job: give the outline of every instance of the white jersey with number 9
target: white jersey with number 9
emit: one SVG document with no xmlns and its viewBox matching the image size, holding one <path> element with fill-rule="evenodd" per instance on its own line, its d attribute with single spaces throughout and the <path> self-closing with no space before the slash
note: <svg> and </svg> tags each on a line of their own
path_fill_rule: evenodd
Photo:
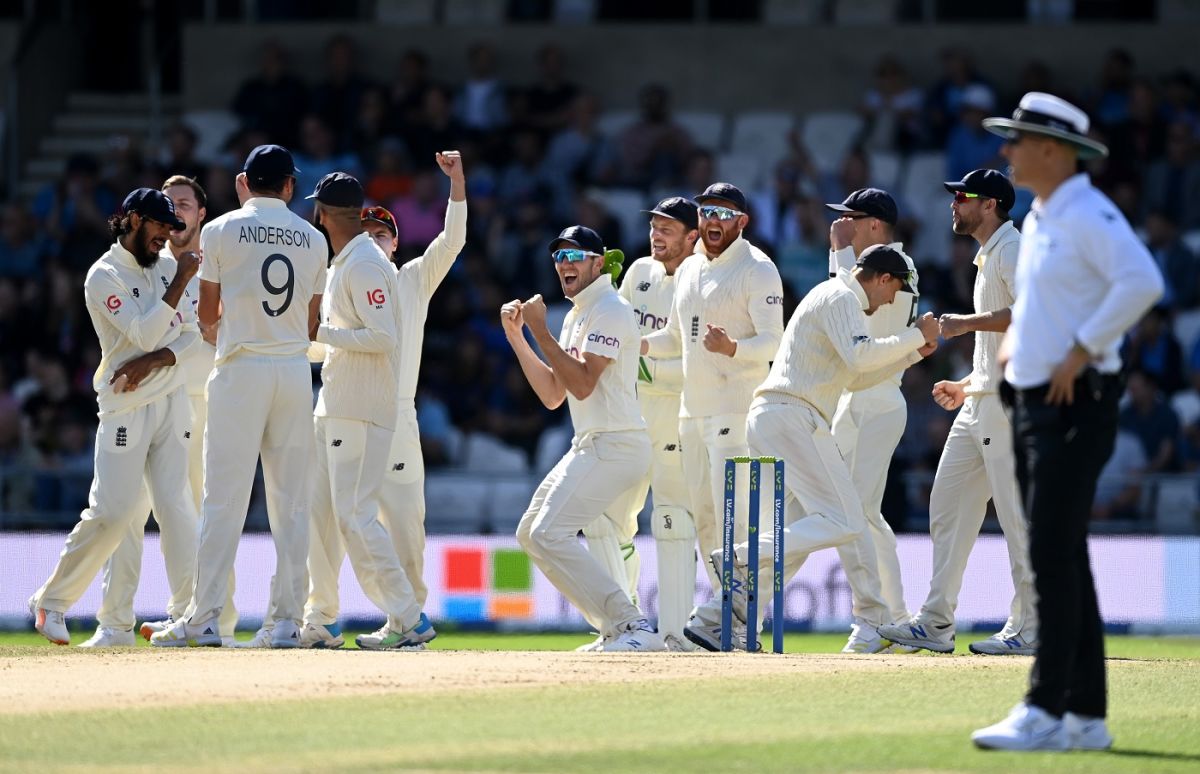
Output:
<svg viewBox="0 0 1200 774">
<path fill-rule="evenodd" d="M 304 353 L 308 348 L 309 300 L 325 290 L 328 250 L 325 238 L 313 225 L 290 211 L 281 199 L 255 197 L 248 200 L 243 207 L 218 218 L 203 227 L 200 240 L 202 262 L 198 275 L 202 280 L 221 284 L 222 311 L 217 341 L 216 363 L 221 363 L 242 349 L 256 353 L 285 356 Z"/>
</svg>

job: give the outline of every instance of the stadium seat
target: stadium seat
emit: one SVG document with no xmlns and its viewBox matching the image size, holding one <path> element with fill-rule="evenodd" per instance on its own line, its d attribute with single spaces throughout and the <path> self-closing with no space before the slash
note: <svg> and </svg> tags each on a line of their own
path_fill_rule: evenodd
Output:
<svg viewBox="0 0 1200 774">
<path fill-rule="evenodd" d="M 574 432 L 569 420 L 555 426 L 547 427 L 540 436 L 535 454 L 534 471 L 549 471 L 569 449 Z"/>
<path fill-rule="evenodd" d="M 896 9 L 897 3 L 893 0 L 836 0 L 833 4 L 833 16 L 837 25 L 847 26 L 852 25 L 868 25 L 873 26 L 893 24 L 896 20 Z"/>
<path fill-rule="evenodd" d="M 485 433 L 470 433 L 467 438 L 463 459 L 464 470 L 474 473 L 528 473 L 528 462 L 525 453 L 504 443 L 495 437 Z"/>
<path fill-rule="evenodd" d="M 631 245 L 626 258 L 634 259 L 632 244 L 640 244 L 645 240 L 640 236 L 647 232 L 647 216 L 640 212 L 651 204 L 643 193 L 634 189 L 619 188 L 597 189 L 587 191 L 589 197 L 601 203 L 606 210 L 620 222 L 622 235 L 622 243 L 619 247 L 624 250 L 626 244 Z"/>
<path fill-rule="evenodd" d="M 812 113 L 804 119 L 801 135 L 803 145 L 807 150 L 813 162 L 821 171 L 829 173 L 834 172 L 839 168 L 842 160 L 857 138 L 862 128 L 862 118 L 853 112 L 830 111 Z"/>
<path fill-rule="evenodd" d="M 776 111 L 750 112 L 737 114 L 734 119 L 729 146 L 730 153 L 756 155 L 762 169 L 773 169 L 776 163 L 790 153 L 789 135 L 796 125 L 795 116 L 789 113 Z"/>
<path fill-rule="evenodd" d="M 210 163 L 218 159 L 222 152 L 226 141 L 240 128 L 240 122 L 232 112 L 225 110 L 192 110 L 184 113 L 181 119 L 183 123 L 193 130 L 197 136 L 196 158 L 201 162 Z"/>
<path fill-rule="evenodd" d="M 713 151 L 720 151 L 723 147 L 725 131 L 725 118 L 723 114 L 713 111 L 678 111 L 675 115 L 676 121 L 687 130 L 696 144 Z"/>
<path fill-rule="evenodd" d="M 899 188 L 899 204 L 901 218 L 909 217 L 916 218 L 920 223 L 916 236 L 913 257 L 918 260 L 933 261 L 942 266 L 948 265 L 952 232 L 950 224 L 949 197 L 944 188 L 945 160 L 944 154 L 937 152 L 928 152 L 911 155 L 904 172 L 904 176 Z"/>
<path fill-rule="evenodd" d="M 483 530 L 490 485 L 486 478 L 458 473 L 438 472 L 427 475 L 425 488 L 426 510 L 426 531 L 431 534 L 452 534 L 477 533 Z"/>
<path fill-rule="evenodd" d="M 403 25 L 424 25 L 433 24 L 435 20 L 435 0 L 375 0 L 375 16 L 377 21 L 388 24 Z"/>
<path fill-rule="evenodd" d="M 869 169 L 869 184 L 890 191 L 895 191 L 900 178 L 902 162 L 898 154 L 881 151 L 870 152 L 868 157 Z"/>
<path fill-rule="evenodd" d="M 1182 348 L 1185 358 L 1189 355 L 1193 347 L 1200 338 L 1200 309 L 1178 312 L 1173 321 L 1173 331 Z"/>
<path fill-rule="evenodd" d="M 516 478 L 498 478 L 493 481 L 487 504 L 488 514 L 488 525 L 492 533 L 504 535 L 515 534 L 517 526 L 541 480 L 534 477 L 518 477 Z"/>
<path fill-rule="evenodd" d="M 611 139 L 617 139 L 623 131 L 636 121 L 638 117 L 638 112 L 634 110 L 609 110 L 602 113 L 597 120 L 597 127 L 601 133 Z"/>
<path fill-rule="evenodd" d="M 1182 240 L 1187 247 L 1195 254 L 1200 255 L 1200 229 L 1197 229 L 1186 232 L 1182 235 Z"/>
<path fill-rule="evenodd" d="M 757 155 L 746 153 L 720 153 L 715 160 L 715 173 L 719 180 L 732 183 L 747 192 L 751 191 L 760 186 L 764 171 L 761 158 Z"/>
<path fill-rule="evenodd" d="M 1156 478 L 1157 495 L 1155 499 L 1155 523 L 1158 530 L 1168 534 L 1189 533 L 1195 531 L 1198 500 L 1198 484 L 1194 476 L 1163 476 Z"/>
<path fill-rule="evenodd" d="M 501 25 L 505 22 L 506 0 L 443 0 L 443 20 L 446 25 Z"/>
<path fill-rule="evenodd" d="M 764 0 L 762 11 L 764 23 L 770 26 L 781 25 L 811 25 L 818 24 L 822 21 L 821 14 L 824 3 L 811 0 Z"/>
</svg>

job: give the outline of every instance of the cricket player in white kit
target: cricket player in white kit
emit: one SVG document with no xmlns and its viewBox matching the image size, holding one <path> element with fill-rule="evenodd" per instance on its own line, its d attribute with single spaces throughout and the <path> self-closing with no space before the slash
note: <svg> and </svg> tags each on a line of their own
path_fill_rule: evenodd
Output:
<svg viewBox="0 0 1200 774">
<path fill-rule="evenodd" d="M 639 365 L 638 401 L 648 429 L 653 453 L 651 466 L 640 483 L 625 494 L 600 518 L 583 530 L 590 550 L 619 582 L 626 578 L 631 599 L 636 600 L 639 561 L 632 542 L 648 488 L 652 491 L 651 528 L 656 542 L 658 575 L 657 628 L 670 650 L 693 650 L 693 646 L 684 638 L 683 630 L 694 603 L 696 568 L 696 530 L 690 510 L 690 495 L 684 475 L 679 430 L 679 405 L 683 379 L 681 358 L 642 358 Z M 682 197 L 669 197 L 649 210 L 651 255 L 635 261 L 625 272 L 619 293 L 632 306 L 643 336 L 666 327 L 674 294 L 676 273 L 684 260 L 691 260 L 699 234 L 696 202 Z M 599 647 L 602 638 L 589 647 Z"/>
<path fill-rule="evenodd" d="M 209 413 L 205 436 L 205 481 L 194 597 L 184 618 L 152 636 L 151 643 L 158 646 L 220 646 L 217 622 L 227 596 L 227 585 L 247 512 L 256 464 L 262 456 L 268 515 L 277 556 L 269 616 L 274 620 L 272 647 L 298 647 L 304 599 L 308 589 L 306 565 L 313 446 L 311 371 L 305 354 L 319 321 L 319 308 L 325 280 L 328 245 L 318 230 L 286 208 L 294 192 L 296 170 L 290 152 L 280 146 L 264 145 L 250 152 L 241 174 L 251 195 L 242 207 L 209 223 L 202 229 L 200 322 L 207 326 L 218 324 L 216 367 L 208 383 Z"/>
<path fill-rule="evenodd" d="M 911 649 L 882 641 L 876 630 L 880 625 L 905 621 L 910 617 L 904 602 L 895 535 L 881 513 L 888 469 L 907 422 L 907 405 L 900 388 L 903 368 L 870 389 L 844 393 L 833 420 L 833 434 L 863 501 L 867 526 L 857 539 L 837 548 L 852 595 L 852 630 L 842 653 L 894 652 Z M 910 270 L 909 288 L 902 290 L 894 301 L 867 317 L 867 332 L 874 338 L 903 334 L 916 321 L 918 282 L 916 267 L 900 243 L 893 241 L 893 229 L 897 221 L 897 208 L 891 196 L 881 189 L 869 188 L 852 192 L 842 204 L 827 204 L 828 208 L 843 214 L 831 225 L 830 276 L 840 269 L 850 270 L 866 248 L 885 243 L 904 259 Z"/>
<path fill-rule="evenodd" d="M 191 348 L 178 364 L 183 373 L 192 413 L 188 453 L 188 477 L 198 520 L 192 525 L 159 524 L 170 595 L 167 621 L 145 621 L 138 631 L 147 640 L 183 613 L 192 596 L 199 510 L 203 489 L 203 435 L 207 412 L 205 385 L 215 358 L 215 329 L 203 329 L 201 342 Z M 80 647 L 132 646 L 134 642 L 134 621 L 133 600 L 139 583 L 143 551 L 144 524 L 135 522 L 103 568 L 101 605 L 96 615 L 98 623 L 97 633 Z M 186 225 L 183 230 L 172 231 L 159 259 L 161 265 L 174 267 L 178 256 L 188 252 L 198 253 L 200 227 L 206 218 L 206 193 L 194 179 L 176 174 L 166 180 L 161 189 L 173 202 L 176 214 Z M 229 597 L 222 613 L 220 628 L 224 645 L 232 645 L 238 612 L 232 603 L 232 577 Z M 199 298 L 199 278 L 194 275 L 184 291 L 184 302 L 190 311 L 190 324 L 194 320 Z M 150 511 L 149 496 L 144 498 L 145 510 Z"/>
<path fill-rule="evenodd" d="M 159 258 L 171 231 L 185 228 L 168 197 L 159 191 L 142 187 L 127 195 L 118 214 L 108 221 L 115 244 L 89 269 L 84 288 L 86 305 L 101 347 L 101 360 L 93 380 L 100 410 L 95 450 L 95 473 L 87 507 L 69 536 L 52 575 L 30 600 L 36 630 L 56 645 L 70 644 L 64 614 L 80 597 L 131 527 L 144 525 L 146 510 L 143 492 L 148 486 L 160 523 L 171 527 L 164 530 L 164 551 L 178 558 L 177 579 L 193 573 L 195 557 L 187 549 L 189 527 L 193 530 L 197 518 L 187 478 L 189 410 L 182 369 L 175 366 L 201 341 L 184 294 L 200 263 L 197 254 L 184 252 L 177 263 L 165 263 Z M 132 645 L 132 619 L 127 637 Z"/>
<path fill-rule="evenodd" d="M 550 246 L 564 294 L 572 303 L 557 341 L 547 330 L 545 304 L 539 294 L 524 302 L 515 299 L 502 307 L 501 318 L 508 340 L 531 387 L 546 406 L 553 410 L 567 400 L 575 432 L 570 449 L 541 482 L 518 526 L 517 538 L 534 563 L 553 584 L 605 636 L 604 651 L 662 651 L 666 646 L 624 588 L 579 542 L 577 533 L 609 510 L 620 495 L 639 483 L 651 464 L 651 447 L 636 399 L 639 332 L 632 308 L 618 294 L 606 265 L 606 252 L 600 237 L 588 227 L 573 226 L 563 230 Z M 542 360 L 524 337 L 527 326 L 546 359 Z"/>
<path fill-rule="evenodd" d="M 423 608 L 427 597 L 427 587 L 423 580 L 425 536 L 424 468 L 415 404 L 415 397 L 422 353 L 424 328 L 432 295 L 447 275 L 466 242 L 467 207 L 465 174 L 458 151 L 446 151 L 435 156 L 436 163 L 451 182 L 443 230 L 428 246 L 424 253 L 396 268 L 396 293 L 400 316 L 400 377 L 398 414 L 379 494 L 379 516 L 388 530 L 394 547 L 414 592 L 418 605 Z M 395 218 L 384 207 L 366 207 L 361 214 L 362 225 L 389 258 L 397 250 L 398 234 Z"/>
<path fill-rule="evenodd" d="M 880 627 L 881 636 L 896 643 L 946 653 L 955 651 L 955 610 L 968 558 L 991 498 L 1007 542 L 1014 590 L 1008 622 L 998 634 L 970 645 L 971 652 L 992 655 L 1034 655 L 1037 645 L 1036 597 L 1029 561 L 1028 535 L 1016 478 L 1011 423 L 997 395 L 1001 378 L 996 359 L 1001 339 L 1011 320 L 1020 236 L 1007 214 L 1016 199 L 1012 184 L 998 170 L 971 171 L 962 181 L 944 183 L 952 194 L 953 231 L 973 236 L 980 246 L 974 262 L 978 268 L 973 291 L 974 315 L 943 314 L 940 320 L 941 334 L 945 339 L 975 331 L 972 371 L 962 380 L 938 382 L 933 389 L 934 400 L 949 412 L 961 408 L 944 445 L 930 497 L 930 534 L 933 545 L 933 574 L 927 599 L 913 620 Z"/>
<path fill-rule="evenodd" d="M 785 460 L 785 581 L 794 575 L 811 552 L 852 542 L 866 527 L 862 501 L 835 441 L 830 424 L 842 391 L 868 389 L 937 349 L 937 324 L 932 315 L 923 316 L 914 327 L 884 338 L 869 335 L 866 321 L 895 300 L 901 291 L 910 292 L 908 263 L 900 252 L 882 244 L 864 251 L 854 272 L 840 268 L 836 276 L 817 286 L 804 298 L 789 322 L 768 378 L 756 389 L 746 428 L 752 456 L 773 456 Z M 708 650 L 721 649 L 721 594 L 716 595 L 697 610 L 685 633 L 689 639 Z M 735 546 L 733 607 L 735 615 L 734 642 L 745 649 L 747 543 Z M 773 530 L 760 532 L 760 573 L 771 573 Z"/>
<path fill-rule="evenodd" d="M 642 354 L 658 359 L 681 357 L 683 377 L 680 410 L 680 431 L 684 472 L 690 487 L 692 510 L 703 560 L 720 549 L 720 514 L 722 510 L 724 459 L 747 454 L 745 418 L 755 389 L 768 374 L 770 360 L 776 353 L 784 329 L 782 281 L 773 261 L 741 236 L 749 221 L 744 193 L 729 183 L 714 183 L 695 199 L 699 203 L 700 259 L 684 261 L 676 275 L 676 290 L 667 326 L 643 339 Z M 705 562 L 713 590 L 721 587 L 715 570 Z M 742 538 L 746 527 L 739 527 Z"/>
</svg>

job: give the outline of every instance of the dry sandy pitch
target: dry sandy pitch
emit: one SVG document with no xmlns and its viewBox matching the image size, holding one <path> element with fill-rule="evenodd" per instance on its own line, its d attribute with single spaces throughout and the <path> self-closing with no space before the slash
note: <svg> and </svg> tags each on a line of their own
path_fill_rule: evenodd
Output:
<svg viewBox="0 0 1200 774">
<path fill-rule="evenodd" d="M 142 649 L 99 652 L 41 650 L 35 654 L 0 654 L 0 715 L 65 710 L 58 697 L 70 696 L 70 710 L 272 700 L 304 695 L 345 696 L 395 693 L 486 690 L 525 687 L 785 675 L 807 672 L 883 672 L 901 667 L 940 670 L 1027 668 L 1027 659 L 990 660 L 985 657 L 936 658 L 821 655 L 671 654 L 586 654 L 551 652 L 436 651 L 397 653 L 350 651 L 225 651 L 214 649 L 157 651 Z"/>
</svg>

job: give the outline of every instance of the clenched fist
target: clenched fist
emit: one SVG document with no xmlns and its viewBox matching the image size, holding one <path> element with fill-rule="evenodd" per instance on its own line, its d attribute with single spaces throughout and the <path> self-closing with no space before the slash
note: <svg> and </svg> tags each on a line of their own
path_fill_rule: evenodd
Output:
<svg viewBox="0 0 1200 774">
<path fill-rule="evenodd" d="M 731 357 L 736 353 L 737 343 L 730 338 L 723 327 L 706 324 L 707 331 L 703 339 L 703 345 L 708 351 L 725 355 Z"/>
</svg>

